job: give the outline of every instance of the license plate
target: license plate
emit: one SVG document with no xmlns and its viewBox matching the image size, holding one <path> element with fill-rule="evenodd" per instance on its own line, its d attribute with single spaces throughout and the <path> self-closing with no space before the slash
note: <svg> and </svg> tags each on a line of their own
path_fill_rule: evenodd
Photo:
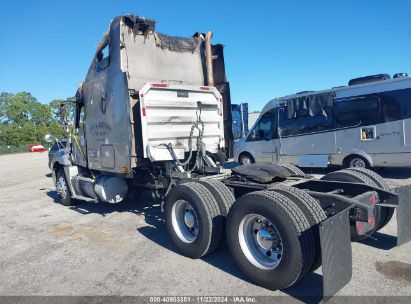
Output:
<svg viewBox="0 0 411 304">
<path fill-rule="evenodd" d="M 184 91 L 180 90 L 178 91 L 177 92 L 177 97 L 179 97 L 188 98 L 189 96 L 189 95 L 188 91 Z"/>
</svg>

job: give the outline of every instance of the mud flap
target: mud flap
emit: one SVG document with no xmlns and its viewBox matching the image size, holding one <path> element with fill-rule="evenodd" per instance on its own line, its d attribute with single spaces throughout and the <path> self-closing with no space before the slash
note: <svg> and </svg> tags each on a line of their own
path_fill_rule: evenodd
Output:
<svg viewBox="0 0 411 304">
<path fill-rule="evenodd" d="M 411 185 L 401 187 L 397 188 L 396 187 L 395 191 L 398 195 L 399 199 L 399 202 L 396 214 L 397 218 L 397 232 L 398 236 L 397 241 L 397 246 L 404 244 L 411 240 Z"/>
<path fill-rule="evenodd" d="M 320 239 L 322 258 L 323 290 L 323 298 L 325 302 L 334 295 L 351 280 L 352 274 L 352 256 L 350 234 L 349 211 L 352 208 L 350 207 L 320 223 Z"/>
</svg>

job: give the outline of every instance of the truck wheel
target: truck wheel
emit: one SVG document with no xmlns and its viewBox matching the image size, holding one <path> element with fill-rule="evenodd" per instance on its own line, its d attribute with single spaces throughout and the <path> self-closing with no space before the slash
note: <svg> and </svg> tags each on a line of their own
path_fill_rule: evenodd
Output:
<svg viewBox="0 0 411 304">
<path fill-rule="evenodd" d="M 179 252 L 185 256 L 192 258 L 199 258 L 215 250 L 221 242 L 222 234 L 222 219 L 218 204 L 213 196 L 205 186 L 195 182 L 188 183 L 175 186 L 166 197 L 164 207 L 166 226 L 171 239 Z"/>
<path fill-rule="evenodd" d="M 65 174 L 63 167 L 57 170 L 56 179 L 56 189 L 59 195 L 60 199 L 60 203 L 65 206 L 71 206 L 73 202 L 73 201 L 71 197 L 71 193 Z"/>
<path fill-rule="evenodd" d="M 240 165 L 249 165 L 253 163 L 255 163 L 255 161 L 253 157 L 248 153 L 242 153 L 239 157 L 239 161 Z"/>
<path fill-rule="evenodd" d="M 389 191 L 392 189 L 391 188 L 388 183 L 384 180 L 385 179 L 375 172 L 369 169 L 363 168 L 351 168 L 348 170 L 351 170 L 362 173 L 374 181 L 376 185 L 385 190 Z M 379 207 L 384 210 L 385 210 L 385 216 L 384 220 L 380 221 L 378 224 L 377 231 L 381 229 L 385 226 L 386 226 L 393 216 L 395 208 L 383 207 Z"/>
<path fill-rule="evenodd" d="M 313 264 L 310 271 L 315 271 L 321 264 L 321 249 L 319 231 L 319 226 L 318 224 L 327 219 L 327 217 L 324 211 L 321 207 L 318 201 L 304 191 L 300 189 L 282 184 L 277 184 L 272 188 L 269 189 L 285 196 L 292 201 L 302 210 L 308 221 L 312 231 L 314 239 L 314 245 L 315 251 Z"/>
<path fill-rule="evenodd" d="M 337 181 L 346 182 L 353 182 L 366 184 L 373 187 L 379 187 L 373 180 L 363 173 L 357 171 L 346 169 L 342 170 L 329 173 L 322 177 L 321 180 Z M 369 232 L 363 235 L 358 235 L 356 228 L 355 223 L 350 226 L 351 234 L 351 241 L 358 241 L 363 240 L 377 231 L 377 227 L 385 220 L 385 210 L 378 206 L 376 206 L 374 210 L 375 222 L 375 227 Z"/>
<path fill-rule="evenodd" d="M 227 220 L 226 238 L 231 253 L 240 270 L 248 276 L 252 281 L 261 286 L 274 290 L 289 287 L 306 274 L 313 264 L 314 254 L 313 236 L 308 221 L 302 211 L 289 199 L 283 195 L 272 191 L 259 191 L 244 195 L 235 202 L 230 211 Z"/>
<path fill-rule="evenodd" d="M 197 182 L 201 184 L 207 188 L 211 193 L 215 199 L 219 207 L 221 216 L 225 218 L 228 214 L 231 207 L 234 203 L 235 199 L 234 195 L 226 185 L 221 182 L 217 180 L 208 179 L 204 179 Z"/>
<path fill-rule="evenodd" d="M 370 165 L 368 161 L 364 158 L 360 156 L 352 155 L 354 156 L 347 157 L 346 160 L 343 161 L 343 167 L 346 168 L 370 168 Z"/>
<path fill-rule="evenodd" d="M 294 165 L 290 164 L 278 164 L 281 166 L 287 169 L 292 175 L 301 176 L 305 176 L 305 173 L 299 168 Z"/>
</svg>

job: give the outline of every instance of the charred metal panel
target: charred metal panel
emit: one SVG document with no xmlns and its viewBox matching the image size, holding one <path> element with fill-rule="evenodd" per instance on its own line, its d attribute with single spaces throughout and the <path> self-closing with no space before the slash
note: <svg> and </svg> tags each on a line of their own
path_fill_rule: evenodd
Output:
<svg viewBox="0 0 411 304">
<path fill-rule="evenodd" d="M 224 129 L 224 138 L 225 142 L 226 156 L 229 158 L 233 157 L 234 142 L 234 138 L 232 130 L 232 122 L 231 103 L 230 86 L 226 76 L 224 56 L 224 47 L 222 44 L 212 45 L 213 58 L 213 62 L 214 82 L 216 87 L 219 91 L 222 96 L 223 100 Z"/>
<path fill-rule="evenodd" d="M 161 42 L 166 36 L 158 35 L 155 33 L 149 33 L 146 35 L 134 35 L 128 31 L 128 27 L 124 26 L 121 33 L 121 41 L 123 46 L 122 55 L 122 70 L 127 73 L 128 81 L 130 89 L 139 90 L 148 82 L 172 82 L 196 85 L 204 85 L 204 78 L 202 62 L 200 54 L 200 44 L 197 45 L 194 51 L 189 50 L 181 51 L 175 51 L 167 47 L 163 47 L 165 42 Z M 193 37 L 192 41 L 195 41 Z"/>
<path fill-rule="evenodd" d="M 113 173 L 124 173 L 124 168 L 131 173 L 131 163 L 130 159 L 131 145 L 131 130 L 129 110 L 130 105 L 128 92 L 126 75 L 121 71 L 120 64 L 120 26 L 119 22 L 112 22 L 110 28 L 109 34 L 105 36 L 98 49 L 83 86 L 84 101 L 86 113 L 85 135 L 87 142 L 87 151 L 88 165 L 90 169 L 98 170 L 102 170 Z M 107 44 L 109 49 L 108 57 L 99 60 L 100 52 Z M 108 153 L 107 146 L 113 147 L 113 151 Z M 101 64 L 105 59 L 108 63 Z M 104 155 L 101 153 L 110 154 L 112 156 Z"/>
<path fill-rule="evenodd" d="M 349 208 L 348 208 L 320 223 L 320 238 L 322 258 L 323 288 L 324 300 L 328 299 L 334 295 L 350 281 L 352 276 L 352 255 L 350 235 L 349 212 Z"/>
<path fill-rule="evenodd" d="M 183 86 L 188 85 L 199 87 L 205 85 L 204 41 L 201 35 L 185 38 L 173 37 L 155 32 L 155 21 L 130 15 L 117 17 L 113 19 L 107 32 L 100 43 L 83 85 L 82 92 L 87 119 L 84 127 L 85 139 L 84 149 L 87 161 L 86 165 L 91 169 L 115 173 L 128 172 L 131 177 L 131 168 L 138 166 L 138 162 L 144 161 L 148 154 L 143 142 L 143 123 L 141 115 L 142 90 L 147 83 L 164 83 Z M 231 106 L 229 86 L 225 74 L 222 45 L 214 46 L 213 61 L 216 86 L 223 96 L 223 111 L 224 125 L 220 121 L 221 109 L 219 99 L 214 111 L 219 117 L 215 118 L 213 134 L 208 134 L 204 140 L 213 153 L 219 146 L 224 146 L 222 139 L 224 135 L 225 143 L 230 150 L 232 141 L 231 126 Z M 149 138 L 155 141 L 154 145 L 163 143 L 162 130 L 149 130 Z M 102 146 L 114 146 L 110 162 L 102 156 Z M 167 141 L 182 142 L 184 152 L 188 150 L 186 143 L 180 138 L 181 132 L 170 140 L 167 136 Z M 158 119 L 152 123 L 164 128 L 171 121 L 159 122 L 162 118 L 153 116 L 149 119 Z M 109 56 L 102 55 L 107 45 L 109 49 Z M 178 99 L 186 98 L 182 92 L 178 92 Z M 185 127 L 184 134 L 190 132 L 190 128 Z M 174 127 L 182 127 L 182 123 L 178 122 Z M 191 119 L 195 119 L 195 114 Z"/>
</svg>

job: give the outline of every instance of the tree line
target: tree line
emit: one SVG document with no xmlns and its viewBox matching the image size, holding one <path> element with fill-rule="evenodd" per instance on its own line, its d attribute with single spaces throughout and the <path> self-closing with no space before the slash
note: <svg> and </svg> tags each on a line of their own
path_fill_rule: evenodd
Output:
<svg viewBox="0 0 411 304">
<path fill-rule="evenodd" d="M 60 124 L 60 116 L 59 111 L 61 103 L 65 103 L 69 120 L 73 118 L 74 98 L 72 97 L 66 99 L 54 100 L 47 104 L 41 103 L 33 96 L 27 92 L 20 92 L 16 94 L 4 92 L 0 94 L 0 146 L 19 146 L 37 143 L 44 143 L 44 135 L 51 134 L 59 138 L 63 138 L 67 136 L 64 132 Z"/>
</svg>

